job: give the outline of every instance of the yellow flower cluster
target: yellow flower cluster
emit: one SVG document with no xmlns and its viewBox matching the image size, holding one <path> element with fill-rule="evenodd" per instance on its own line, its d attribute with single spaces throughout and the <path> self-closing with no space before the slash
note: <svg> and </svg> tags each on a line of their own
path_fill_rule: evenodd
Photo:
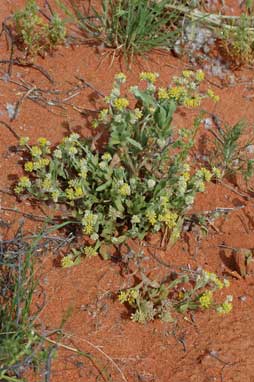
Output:
<svg viewBox="0 0 254 382">
<path fill-rule="evenodd" d="M 226 314 L 230 313 L 233 307 L 233 304 L 230 302 L 226 301 L 220 305 L 217 309 L 217 312 L 220 314 Z"/>
<path fill-rule="evenodd" d="M 146 216 L 148 220 L 151 225 L 155 225 L 157 221 L 157 217 L 156 214 L 153 210 L 149 210 L 146 212 Z"/>
<path fill-rule="evenodd" d="M 126 80 L 126 75 L 124 73 L 120 72 L 121 73 L 117 73 L 115 76 L 115 80 L 121 82 L 119 83 L 124 83 Z"/>
<path fill-rule="evenodd" d="M 48 158 L 40 158 L 40 159 L 32 163 L 33 165 L 33 170 L 43 169 L 44 168 L 48 165 L 49 165 L 50 162 Z M 30 163 L 32 162 L 28 162 L 26 163 Z M 29 165 L 30 167 L 32 166 L 30 165 Z"/>
<path fill-rule="evenodd" d="M 134 303 L 137 298 L 139 294 L 138 290 L 132 288 L 125 291 L 121 291 L 118 296 L 119 301 L 123 304 L 123 303 L 127 302 L 131 304 Z"/>
<path fill-rule="evenodd" d="M 99 121 L 103 122 L 107 122 L 108 118 L 108 116 L 109 110 L 107 109 L 102 109 L 99 114 L 99 118 L 98 116 Z"/>
<path fill-rule="evenodd" d="M 80 173 L 78 175 L 84 180 L 88 179 L 87 178 L 87 170 L 85 169 L 81 169 Z"/>
<path fill-rule="evenodd" d="M 84 191 L 83 191 L 81 186 L 77 185 L 74 185 L 74 188 L 70 187 L 65 190 L 65 194 L 67 199 L 72 200 L 74 200 L 80 198 L 84 196 Z M 70 182 L 69 183 L 70 185 Z"/>
<path fill-rule="evenodd" d="M 169 229 L 171 229 L 175 227 L 178 216 L 177 214 L 172 212 L 168 210 L 163 214 L 159 215 L 158 219 L 160 222 L 164 222 Z"/>
<path fill-rule="evenodd" d="M 203 177 L 205 181 L 209 182 L 211 179 L 213 175 L 210 171 L 203 167 L 199 170 Z"/>
<path fill-rule="evenodd" d="M 34 162 L 29 161 L 27 163 L 26 161 L 24 168 L 26 172 L 32 172 L 34 168 L 33 163 Z"/>
<path fill-rule="evenodd" d="M 193 71 L 189 70 L 183 70 L 182 75 L 184 78 L 189 79 L 192 77 L 192 79 L 195 75 L 195 80 L 199 82 L 202 82 L 204 80 L 205 76 L 204 72 L 200 69 L 196 72 L 196 75 Z"/>
<path fill-rule="evenodd" d="M 229 281 L 225 279 L 222 281 L 218 278 L 216 274 L 211 272 L 205 271 L 204 270 L 204 275 L 207 281 L 209 281 L 213 282 L 218 289 L 222 289 L 223 287 L 227 287 L 231 284 L 230 283 Z"/>
<path fill-rule="evenodd" d="M 61 259 L 61 265 L 63 268 L 67 268 L 72 266 L 74 265 L 73 256 L 70 254 L 66 256 Z"/>
<path fill-rule="evenodd" d="M 189 70 L 184 70 L 183 69 L 182 74 L 183 77 L 188 79 L 189 78 L 193 75 L 193 71 Z"/>
<path fill-rule="evenodd" d="M 120 98 L 116 98 L 113 103 L 113 106 L 117 109 L 121 111 L 128 107 L 129 103 L 128 99 L 121 97 Z"/>
<path fill-rule="evenodd" d="M 97 255 L 98 253 L 94 247 L 90 246 L 85 246 L 84 250 L 84 254 L 88 257 L 92 257 Z"/>
<path fill-rule="evenodd" d="M 42 183 L 42 189 L 45 191 L 50 191 L 52 187 L 52 183 L 51 179 L 47 178 L 45 178 Z"/>
<path fill-rule="evenodd" d="M 78 152 L 77 148 L 73 145 L 71 145 L 68 149 L 68 153 L 72 156 L 73 156 L 78 153 Z"/>
<path fill-rule="evenodd" d="M 37 142 L 39 146 L 44 147 L 49 146 L 50 144 L 50 143 L 46 138 L 42 137 L 38 138 Z"/>
<path fill-rule="evenodd" d="M 200 106 L 202 98 L 200 96 L 197 96 L 193 97 L 186 97 L 183 102 L 184 106 L 194 108 Z"/>
<path fill-rule="evenodd" d="M 52 198 L 55 203 L 57 203 L 60 195 L 60 192 L 58 190 L 54 190 L 52 193 Z"/>
<path fill-rule="evenodd" d="M 31 182 L 28 177 L 24 176 L 22 176 L 19 180 L 18 186 L 22 187 L 23 188 L 29 188 L 31 186 Z"/>
<path fill-rule="evenodd" d="M 130 186 L 126 183 L 123 183 L 119 189 L 119 192 L 121 196 L 129 196 L 131 194 L 131 190 Z"/>
<path fill-rule="evenodd" d="M 182 175 L 186 182 L 190 179 L 190 173 L 186 171 L 186 173 L 185 171 Z"/>
<path fill-rule="evenodd" d="M 75 189 L 75 198 L 79 198 L 85 195 L 84 194 L 84 193 L 81 186 L 76 186 Z"/>
<path fill-rule="evenodd" d="M 206 291 L 199 297 L 199 301 L 200 305 L 203 309 L 207 309 L 212 305 L 213 301 L 213 295 L 211 291 Z"/>
<path fill-rule="evenodd" d="M 89 235 L 93 234 L 94 232 L 94 228 L 97 221 L 97 215 L 93 214 L 93 213 L 89 211 L 85 213 L 85 215 L 82 220 L 83 230 L 84 234 Z"/>
<path fill-rule="evenodd" d="M 171 98 L 175 100 L 175 101 L 179 101 L 181 98 L 186 97 L 186 89 L 182 86 L 172 86 L 168 91 L 169 98 Z"/>
<path fill-rule="evenodd" d="M 31 155 L 34 157 L 40 157 L 42 153 L 41 149 L 37 146 L 33 146 L 31 149 Z"/>
<path fill-rule="evenodd" d="M 158 99 L 169 99 L 170 97 L 168 92 L 166 88 L 159 88 L 158 93 Z"/>
<path fill-rule="evenodd" d="M 134 114 L 137 119 L 141 119 L 143 115 L 142 111 L 138 108 L 135 108 L 134 110 Z"/>
<path fill-rule="evenodd" d="M 159 76 L 158 73 L 148 72 L 142 72 L 140 75 L 140 80 L 144 80 L 150 82 L 150 83 L 154 83 Z"/>
<path fill-rule="evenodd" d="M 219 168 L 215 167 L 213 167 L 212 170 L 212 172 L 215 178 L 220 179 L 221 179 L 223 174 L 222 173 L 222 172 Z"/>
<path fill-rule="evenodd" d="M 205 75 L 203 71 L 202 70 L 198 70 L 196 73 L 195 78 L 198 82 L 202 82 L 205 78 Z"/>
<path fill-rule="evenodd" d="M 108 162 L 111 161 L 112 157 L 110 153 L 106 152 L 102 155 L 102 158 L 103 160 Z"/>
</svg>

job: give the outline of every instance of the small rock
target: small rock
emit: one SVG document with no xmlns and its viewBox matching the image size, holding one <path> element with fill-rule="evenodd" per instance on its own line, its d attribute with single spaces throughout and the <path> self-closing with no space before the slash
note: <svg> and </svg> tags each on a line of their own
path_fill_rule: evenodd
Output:
<svg viewBox="0 0 254 382">
<path fill-rule="evenodd" d="M 6 105 L 6 109 L 8 113 L 9 118 L 12 119 L 14 117 L 15 113 L 15 105 L 10 103 L 7 103 Z"/>
</svg>

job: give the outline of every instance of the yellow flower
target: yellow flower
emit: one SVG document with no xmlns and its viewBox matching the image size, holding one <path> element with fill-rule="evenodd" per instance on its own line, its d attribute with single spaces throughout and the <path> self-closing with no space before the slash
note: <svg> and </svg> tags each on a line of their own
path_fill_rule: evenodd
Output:
<svg viewBox="0 0 254 382">
<path fill-rule="evenodd" d="M 220 305 L 217 309 L 217 312 L 220 314 L 226 314 L 230 313 L 233 307 L 233 304 L 227 301 L 226 301 Z"/>
<path fill-rule="evenodd" d="M 102 155 L 102 159 L 108 162 L 112 159 L 112 157 L 110 153 L 106 152 Z"/>
<path fill-rule="evenodd" d="M 28 137 L 21 137 L 19 141 L 19 145 L 21 146 L 25 146 L 27 143 L 28 145 L 29 139 Z"/>
<path fill-rule="evenodd" d="M 222 289 L 224 287 L 224 283 L 217 277 L 216 278 L 214 281 L 214 282 L 218 289 Z"/>
<path fill-rule="evenodd" d="M 39 160 L 34 162 L 33 165 L 34 170 L 42 169 L 48 165 L 49 163 L 49 159 L 45 158 L 40 158 Z"/>
<path fill-rule="evenodd" d="M 42 183 L 42 189 L 45 191 L 50 191 L 52 186 L 52 182 L 51 179 L 47 178 L 46 177 Z"/>
<path fill-rule="evenodd" d="M 19 194 L 24 191 L 23 187 L 19 186 L 17 186 L 14 188 L 14 192 L 17 194 Z"/>
<path fill-rule="evenodd" d="M 41 149 L 37 146 L 33 146 L 31 149 L 31 155 L 34 157 L 40 157 L 42 153 Z"/>
<path fill-rule="evenodd" d="M 96 215 L 89 211 L 88 210 L 85 214 L 85 215 L 82 220 L 82 224 L 86 225 L 87 224 L 92 224 L 92 225 L 96 224 L 97 219 L 97 215 Z"/>
<path fill-rule="evenodd" d="M 215 178 L 220 179 L 222 178 L 222 172 L 219 168 L 213 167 L 212 170 L 212 172 L 215 177 Z"/>
<path fill-rule="evenodd" d="M 84 194 L 84 193 L 81 186 L 76 186 L 75 189 L 75 198 L 79 198 L 85 195 Z"/>
<path fill-rule="evenodd" d="M 159 215 L 158 219 L 160 222 L 164 222 L 169 229 L 171 229 L 175 227 L 178 216 L 177 214 L 172 212 L 168 210 L 163 214 Z"/>
<path fill-rule="evenodd" d="M 155 225 L 157 221 L 157 217 L 155 212 L 153 210 L 149 210 L 148 212 L 147 210 L 146 216 L 148 220 L 151 225 Z"/>
<path fill-rule="evenodd" d="M 109 110 L 107 109 L 102 109 L 99 114 L 99 118 L 98 116 L 99 121 L 106 122 L 107 122 L 108 118 L 108 116 Z"/>
<path fill-rule="evenodd" d="M 188 172 L 184 172 L 182 175 L 187 182 L 190 178 L 190 173 Z"/>
<path fill-rule="evenodd" d="M 198 70 L 196 73 L 196 76 L 195 77 L 198 82 L 200 82 L 204 80 L 205 76 L 204 72 L 202 70 Z"/>
<path fill-rule="evenodd" d="M 82 179 L 86 180 L 87 178 L 87 170 L 86 169 L 82 169 L 80 173 L 78 174 Z"/>
<path fill-rule="evenodd" d="M 26 162 L 24 167 L 26 172 L 32 172 L 34 168 L 33 163 L 34 162 L 28 161 L 30 162 Z"/>
<path fill-rule="evenodd" d="M 133 288 L 131 289 L 129 289 L 128 292 L 128 301 L 130 304 L 134 303 L 139 294 L 137 290 Z"/>
<path fill-rule="evenodd" d="M 124 73 L 120 72 L 121 73 L 117 73 L 115 76 L 115 80 L 121 83 L 125 83 L 126 81 L 126 75 Z"/>
<path fill-rule="evenodd" d="M 87 223 L 83 229 L 84 234 L 89 235 L 91 235 L 94 231 L 94 226 L 92 224 L 88 223 Z"/>
<path fill-rule="evenodd" d="M 189 78 L 193 75 L 193 71 L 189 70 L 184 70 L 183 69 L 182 74 L 183 77 L 188 79 Z"/>
<path fill-rule="evenodd" d="M 150 83 L 154 83 L 159 76 L 158 73 L 148 72 L 142 72 L 140 75 L 140 80 L 144 80 L 150 82 Z"/>
<path fill-rule="evenodd" d="M 68 150 L 68 153 L 73 156 L 74 155 L 78 153 L 78 151 L 76 147 L 75 146 L 71 146 Z"/>
<path fill-rule="evenodd" d="M 138 290 L 132 288 L 125 291 L 121 291 L 118 296 L 119 301 L 123 304 L 123 303 L 128 302 L 129 304 L 133 304 L 137 298 L 139 294 Z"/>
<path fill-rule="evenodd" d="M 127 106 L 128 108 L 129 103 L 128 99 L 124 98 L 118 98 L 114 100 L 113 104 L 115 108 L 121 111 L 124 110 Z"/>
<path fill-rule="evenodd" d="M 125 196 L 129 196 L 131 194 L 131 190 L 130 186 L 126 183 L 123 183 L 119 189 L 119 191 L 120 195 Z"/>
<path fill-rule="evenodd" d="M 39 146 L 44 147 L 50 145 L 50 142 L 45 138 L 44 137 L 40 137 L 37 141 L 39 145 Z"/>
<path fill-rule="evenodd" d="M 67 188 L 65 191 L 66 198 L 70 200 L 74 200 L 75 198 L 75 193 L 73 188 Z"/>
<path fill-rule="evenodd" d="M 213 301 L 213 295 L 211 291 L 207 291 L 203 293 L 199 298 L 199 302 L 201 306 L 203 309 L 207 309 L 212 305 Z"/>
<path fill-rule="evenodd" d="M 184 100 L 184 106 L 193 108 L 196 107 L 200 106 L 202 98 L 199 96 L 195 96 L 197 97 L 191 97 L 193 98 L 186 97 Z"/>
<path fill-rule="evenodd" d="M 70 254 L 66 256 L 61 259 L 61 265 L 63 268 L 67 268 L 72 266 L 74 265 L 73 256 Z"/>
<path fill-rule="evenodd" d="M 200 170 L 202 174 L 205 181 L 209 182 L 211 179 L 213 175 L 210 171 L 203 167 L 200 169 Z"/>
<path fill-rule="evenodd" d="M 126 302 L 127 302 L 128 293 L 125 291 L 121 291 L 118 296 L 118 298 L 121 304 L 125 303 Z"/>
<path fill-rule="evenodd" d="M 177 101 L 179 101 L 182 97 L 186 96 L 186 89 L 184 87 L 180 86 L 173 86 L 175 87 L 171 87 L 168 91 L 169 98 L 173 98 L 174 99 Z"/>
<path fill-rule="evenodd" d="M 94 247 L 90 246 L 87 246 L 84 248 L 84 252 L 87 257 L 92 257 L 97 255 L 98 253 Z"/>
<path fill-rule="evenodd" d="M 60 194 L 58 190 L 56 190 L 52 192 L 52 198 L 55 203 L 59 202 L 58 201 L 59 196 Z"/>
<path fill-rule="evenodd" d="M 135 108 L 134 110 L 134 114 L 137 119 L 141 119 L 143 115 L 142 111 L 138 108 Z"/>
<path fill-rule="evenodd" d="M 83 232 L 87 235 L 91 235 L 95 231 L 94 227 L 97 221 L 97 215 L 92 213 L 93 212 L 87 211 L 85 214 L 85 215 L 82 220 L 83 230 Z"/>
<path fill-rule="evenodd" d="M 159 88 L 158 93 L 158 99 L 168 99 L 169 97 L 169 96 L 168 92 L 166 88 Z"/>
<path fill-rule="evenodd" d="M 31 186 L 31 182 L 28 177 L 24 176 L 19 179 L 19 184 L 17 184 L 21 187 L 25 188 L 29 188 Z"/>
</svg>

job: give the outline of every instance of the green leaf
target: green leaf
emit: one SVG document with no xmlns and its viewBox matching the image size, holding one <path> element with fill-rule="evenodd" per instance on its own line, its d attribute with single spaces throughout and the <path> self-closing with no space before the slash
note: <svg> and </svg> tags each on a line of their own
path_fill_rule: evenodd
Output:
<svg viewBox="0 0 254 382">
<path fill-rule="evenodd" d="M 100 192 L 105 190 L 106 188 L 110 187 L 111 183 L 112 185 L 112 181 L 111 179 L 109 180 L 103 184 L 99 186 L 95 189 L 96 192 Z"/>
<path fill-rule="evenodd" d="M 143 105 L 147 108 L 154 105 L 154 97 L 142 91 L 141 91 L 137 88 L 136 88 L 132 91 L 134 95 L 138 100 L 142 101 Z"/>
<path fill-rule="evenodd" d="M 174 245 L 176 243 L 179 238 L 181 232 L 184 219 L 181 217 L 179 217 L 176 225 L 173 229 L 171 234 L 169 243 L 170 245 Z"/>
<path fill-rule="evenodd" d="M 128 136 L 127 140 L 129 143 L 140 150 L 144 149 L 143 148 L 140 143 L 129 137 Z"/>
<path fill-rule="evenodd" d="M 159 104 L 154 114 L 154 119 L 156 123 L 161 128 L 165 127 L 165 125 L 167 121 L 167 114 L 164 108 L 160 105 Z"/>
<path fill-rule="evenodd" d="M 112 242 L 113 244 L 117 244 L 117 245 L 121 244 L 126 241 L 127 237 L 126 235 L 122 235 L 122 236 L 112 238 Z"/>
<path fill-rule="evenodd" d="M 114 202 L 116 209 L 121 212 L 124 212 L 124 207 L 123 205 L 120 197 L 117 197 Z"/>
</svg>

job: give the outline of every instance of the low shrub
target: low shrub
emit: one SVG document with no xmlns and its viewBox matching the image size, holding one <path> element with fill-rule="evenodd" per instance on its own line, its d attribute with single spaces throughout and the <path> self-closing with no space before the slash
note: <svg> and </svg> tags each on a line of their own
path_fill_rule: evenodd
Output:
<svg viewBox="0 0 254 382">
<path fill-rule="evenodd" d="M 180 77 L 173 78 L 173 84 L 166 88 L 157 88 L 155 84 L 158 74 L 143 72 L 139 78 L 147 84 L 144 90 L 135 85 L 128 90 L 136 102 L 134 108 L 129 108 L 130 100 L 121 94 L 121 86 L 126 80 L 125 75 L 121 73 L 116 76 L 111 94 L 106 98 L 107 108 L 101 110 L 93 125 L 95 129 L 99 127 L 110 135 L 103 150 L 95 149 L 89 140 L 81 138 L 76 132 L 65 138 L 54 149 L 45 138 L 38 138 L 38 145 L 29 145 L 28 138 L 21 138 L 20 145 L 30 158 L 25 161 L 24 168 L 28 176 L 21 177 L 15 189 L 16 194 L 26 193 L 38 200 L 53 202 L 58 207 L 63 204 L 67 206 L 66 218 L 79 225 L 82 229 L 85 241 L 84 252 L 88 256 L 98 252 L 107 257 L 108 250 L 107 246 L 118 245 L 130 238 L 143 239 L 148 232 L 160 232 L 173 243 L 179 238 L 185 213 L 193 204 L 197 193 L 205 191 L 205 183 L 218 173 L 216 168 L 212 172 L 203 167 L 196 169 L 191 167 L 190 151 L 193 146 L 200 119 L 196 119 L 192 128 L 175 129 L 172 122 L 175 111 L 182 105 L 188 107 L 196 107 L 200 105 L 203 98 L 209 97 L 218 100 L 212 91 L 201 93 L 198 88 L 204 77 L 203 72 L 184 71 Z"/>
</svg>

